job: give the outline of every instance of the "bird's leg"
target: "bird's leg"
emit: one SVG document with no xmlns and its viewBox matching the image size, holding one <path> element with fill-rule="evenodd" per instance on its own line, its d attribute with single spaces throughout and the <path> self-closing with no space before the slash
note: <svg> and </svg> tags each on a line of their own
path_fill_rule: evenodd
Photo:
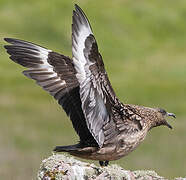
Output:
<svg viewBox="0 0 186 180">
<path fill-rule="evenodd" d="M 100 166 L 104 166 L 104 161 L 99 161 Z"/>
<path fill-rule="evenodd" d="M 109 161 L 107 159 L 105 162 L 105 166 L 108 166 L 109 165 Z"/>
<path fill-rule="evenodd" d="M 105 160 L 107 161 L 99 161 L 100 166 L 105 167 L 103 166 L 108 166 L 109 162 L 110 161 Z"/>
</svg>

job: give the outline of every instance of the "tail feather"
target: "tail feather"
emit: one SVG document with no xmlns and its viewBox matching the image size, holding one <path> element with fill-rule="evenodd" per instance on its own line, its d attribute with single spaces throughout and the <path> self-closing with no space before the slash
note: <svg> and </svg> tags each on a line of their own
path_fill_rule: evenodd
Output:
<svg viewBox="0 0 186 180">
<path fill-rule="evenodd" d="M 76 145 L 62 146 L 56 146 L 53 151 L 58 152 L 68 152 L 77 151 L 79 148 L 79 144 L 74 144 Z"/>
</svg>

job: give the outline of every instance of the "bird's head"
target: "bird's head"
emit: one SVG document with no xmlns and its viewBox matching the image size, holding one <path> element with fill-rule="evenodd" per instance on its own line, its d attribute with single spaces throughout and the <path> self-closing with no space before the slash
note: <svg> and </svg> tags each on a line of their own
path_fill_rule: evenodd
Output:
<svg viewBox="0 0 186 180">
<path fill-rule="evenodd" d="M 151 125 L 150 129 L 154 127 L 160 126 L 162 125 L 166 126 L 171 129 L 172 129 L 172 126 L 167 122 L 166 118 L 170 116 L 171 117 L 177 118 L 176 117 L 174 113 L 169 113 L 165 110 L 161 108 L 158 108 L 154 109 L 155 114 L 154 112 L 154 116 L 155 115 L 153 119 L 151 121 Z"/>
<path fill-rule="evenodd" d="M 134 112 L 141 117 L 141 119 L 140 124 L 141 124 L 143 128 L 152 129 L 154 127 L 160 126 L 162 125 L 166 126 L 171 129 L 172 129 L 172 126 L 167 122 L 166 118 L 170 116 L 176 118 L 175 114 L 171 113 L 169 113 L 163 109 L 161 108 L 152 108 L 141 106 L 133 105 L 129 105 L 130 109 Z"/>
</svg>

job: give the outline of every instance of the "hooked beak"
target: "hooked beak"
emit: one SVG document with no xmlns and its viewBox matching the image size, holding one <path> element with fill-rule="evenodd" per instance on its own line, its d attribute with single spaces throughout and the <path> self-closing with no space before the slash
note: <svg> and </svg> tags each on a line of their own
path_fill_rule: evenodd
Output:
<svg viewBox="0 0 186 180">
<path fill-rule="evenodd" d="M 170 116 L 174 118 L 176 118 L 176 115 L 173 113 L 168 113 L 165 115 Z M 165 120 L 164 125 L 165 125 L 169 128 L 172 129 L 172 126 L 166 121 Z"/>
</svg>

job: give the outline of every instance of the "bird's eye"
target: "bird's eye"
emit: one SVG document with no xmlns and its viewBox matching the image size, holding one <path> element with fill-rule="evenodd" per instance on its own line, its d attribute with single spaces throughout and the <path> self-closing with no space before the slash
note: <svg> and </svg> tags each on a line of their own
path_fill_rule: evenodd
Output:
<svg viewBox="0 0 186 180">
<path fill-rule="evenodd" d="M 166 113 L 166 111 L 165 110 L 160 108 L 159 111 L 161 114 L 165 115 Z"/>
</svg>

